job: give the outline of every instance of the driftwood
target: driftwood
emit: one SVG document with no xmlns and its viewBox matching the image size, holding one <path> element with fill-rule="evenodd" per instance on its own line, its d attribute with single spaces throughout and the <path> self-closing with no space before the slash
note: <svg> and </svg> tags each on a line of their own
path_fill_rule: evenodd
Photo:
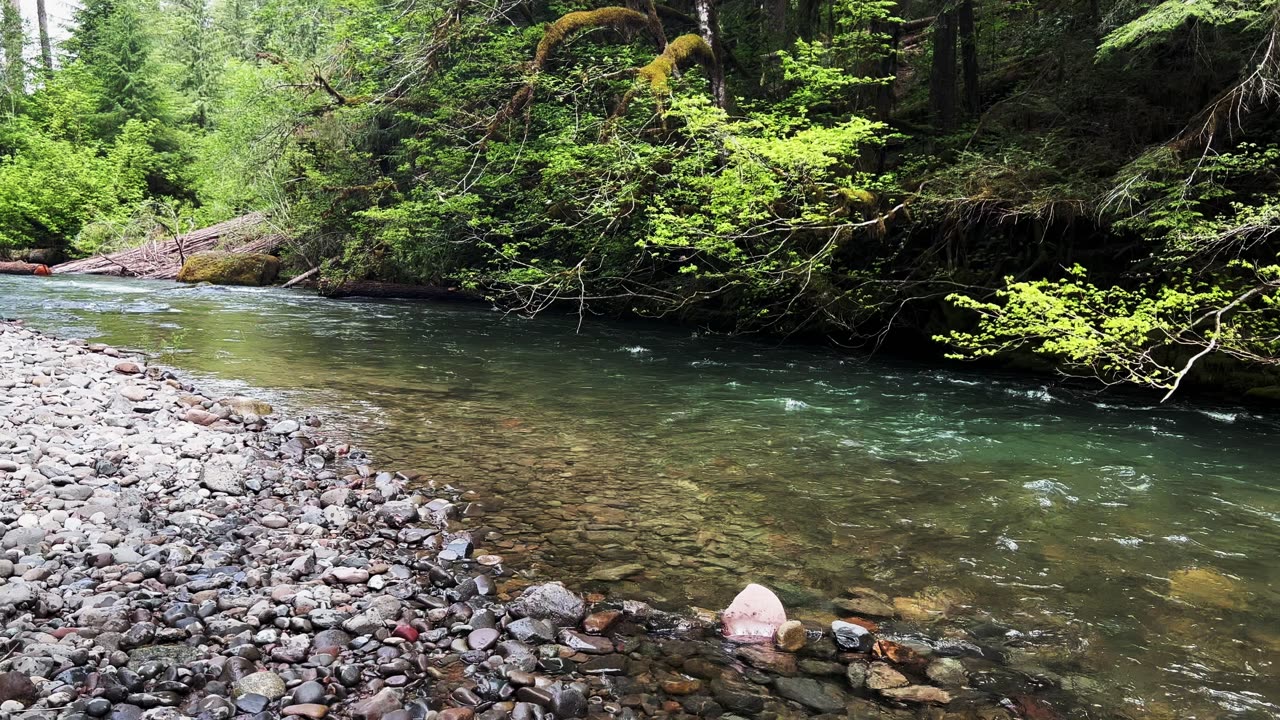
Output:
<svg viewBox="0 0 1280 720">
<path fill-rule="evenodd" d="M 320 266 L 316 266 L 305 272 L 290 279 L 281 286 L 283 288 L 288 288 L 306 281 L 317 274 L 320 270 Z"/>
<path fill-rule="evenodd" d="M 30 263 L 18 261 L 9 261 L 5 262 L 0 262 L 0 274 L 23 275 L 51 275 L 50 270 L 48 266 L 41 264 Z"/>
<path fill-rule="evenodd" d="M 223 250 L 236 253 L 269 253 L 284 243 L 284 237 L 279 235 L 261 235 L 256 231 L 263 226 L 265 219 L 261 213 L 253 213 L 164 241 L 150 241 L 138 247 L 110 254 L 55 265 L 52 269 L 53 274 L 92 274 L 115 275 L 153 279 L 176 279 L 185 258 L 195 253 L 211 250 Z M 241 244 L 236 243 L 246 237 L 255 238 Z"/>
<path fill-rule="evenodd" d="M 481 299 L 480 295 L 460 289 L 436 286 L 372 281 L 348 281 L 331 285 L 322 283 L 319 288 L 321 295 L 332 298 L 361 297 L 382 298 L 440 300 L 453 301 L 475 301 Z"/>
</svg>

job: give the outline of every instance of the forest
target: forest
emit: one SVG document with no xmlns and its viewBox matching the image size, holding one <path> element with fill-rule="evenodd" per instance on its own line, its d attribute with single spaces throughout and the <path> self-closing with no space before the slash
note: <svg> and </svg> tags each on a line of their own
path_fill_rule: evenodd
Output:
<svg viewBox="0 0 1280 720">
<path fill-rule="evenodd" d="M 624 0 L 82 0 L 66 28 L 49 28 L 43 0 L 33 25 L 13 0 L 3 5 L 0 92 L 0 249 L 17 258 L 30 247 L 87 257 L 262 210 L 289 240 L 283 260 L 293 274 L 318 266 L 328 279 L 373 279 L 459 289 L 510 311 L 663 318 L 715 331 L 828 342 L 861 351 L 887 347 L 1043 368 L 1172 393 L 1186 381 L 1276 397 L 1280 286 L 1280 3 L 1257 0 Z"/>
</svg>

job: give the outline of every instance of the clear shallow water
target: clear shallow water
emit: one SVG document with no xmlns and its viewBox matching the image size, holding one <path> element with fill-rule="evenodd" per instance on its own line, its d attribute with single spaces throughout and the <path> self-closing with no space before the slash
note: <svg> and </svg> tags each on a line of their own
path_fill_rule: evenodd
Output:
<svg viewBox="0 0 1280 720">
<path fill-rule="evenodd" d="M 76 277 L 0 278 L 0 315 L 18 317 L 43 330 L 145 349 L 210 383 L 318 414 L 370 452 L 380 466 L 419 469 L 426 477 L 475 490 L 489 510 L 479 521 L 502 534 L 490 548 L 540 575 L 674 606 L 721 607 L 748 580 L 771 585 L 801 615 L 825 617 L 832 599 L 851 586 L 871 587 L 893 598 L 900 612 L 935 635 L 1015 637 L 1006 653 L 1012 667 L 1079 691 L 1101 707 L 1074 706 L 1073 717 L 1280 717 L 1280 421 L 1234 408 L 1178 408 L 1082 394 L 1020 378 L 857 360 L 803 348 L 776 348 L 636 326 L 592 325 L 576 335 L 574 320 L 523 320 L 476 308 L 389 302 L 335 302 L 280 290 L 193 288 L 164 283 Z M 622 580 L 601 580 L 624 563 L 644 570 Z"/>
</svg>

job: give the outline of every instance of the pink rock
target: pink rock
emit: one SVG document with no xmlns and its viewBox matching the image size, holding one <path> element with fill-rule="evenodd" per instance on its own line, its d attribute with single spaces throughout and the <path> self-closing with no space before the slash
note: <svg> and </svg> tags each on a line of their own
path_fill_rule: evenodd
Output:
<svg viewBox="0 0 1280 720">
<path fill-rule="evenodd" d="M 772 591 L 758 584 L 750 584 L 738 594 L 728 608 L 722 613 L 723 633 L 728 638 L 741 642 L 756 642 L 763 643 L 772 641 L 778 627 L 787 621 L 785 610 L 780 600 Z"/>
<path fill-rule="evenodd" d="M 414 628 L 406 624 L 401 624 L 396 627 L 392 634 L 393 636 L 405 639 L 406 641 L 415 642 L 419 636 L 419 632 Z"/>
</svg>

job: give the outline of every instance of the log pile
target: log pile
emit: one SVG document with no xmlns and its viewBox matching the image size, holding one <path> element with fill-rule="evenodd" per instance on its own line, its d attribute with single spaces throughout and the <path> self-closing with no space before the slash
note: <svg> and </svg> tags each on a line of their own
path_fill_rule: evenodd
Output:
<svg viewBox="0 0 1280 720">
<path fill-rule="evenodd" d="M 140 246 L 118 252 L 55 265 L 51 270 L 55 274 L 87 274 L 116 275 L 149 279 L 176 279 L 184 258 L 201 251 L 220 250 L 237 253 L 270 253 L 284 243 L 284 236 L 273 234 L 262 235 L 258 232 L 266 219 L 261 213 L 252 213 L 164 241 L 150 241 Z"/>
</svg>

